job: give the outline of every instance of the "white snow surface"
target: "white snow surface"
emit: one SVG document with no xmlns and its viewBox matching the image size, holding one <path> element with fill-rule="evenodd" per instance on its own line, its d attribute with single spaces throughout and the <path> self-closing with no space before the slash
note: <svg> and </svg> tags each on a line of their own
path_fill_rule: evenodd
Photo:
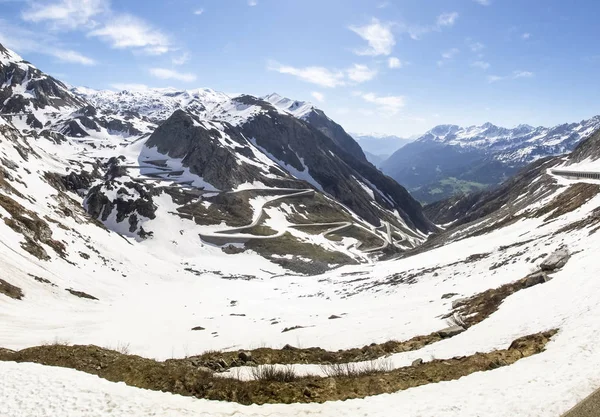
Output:
<svg viewBox="0 0 600 417">
<path fill-rule="evenodd" d="M 596 343 L 600 324 L 600 282 L 596 278 L 600 270 L 594 249 L 600 245 L 600 235 L 583 230 L 552 236 L 552 232 L 588 214 L 600 204 L 598 196 L 579 209 L 548 224 L 541 219 L 528 219 L 483 236 L 465 239 L 412 257 L 369 265 L 350 266 L 315 277 L 283 276 L 269 263 L 251 255 L 224 255 L 218 250 L 200 249 L 195 239 L 180 241 L 177 248 L 158 247 L 157 240 L 131 244 L 92 225 L 78 225 L 81 234 L 92 237 L 95 248 L 112 262 L 105 266 L 92 254 L 92 260 L 71 265 L 57 259 L 45 264 L 18 250 L 13 231 L 0 223 L 0 261 L 6 276 L 26 294 L 22 301 L 0 298 L 0 339 L 5 347 L 15 349 L 58 340 L 111 347 L 129 343 L 132 353 L 163 359 L 194 354 L 210 349 L 246 349 L 262 346 L 280 347 L 287 343 L 300 347 L 317 346 L 333 350 L 427 334 L 446 326 L 440 316 L 449 311 L 452 300 L 441 299 L 442 294 L 455 291 L 462 298 L 528 275 L 534 266 L 526 258 L 536 258 L 566 243 L 575 255 L 551 281 L 514 294 L 492 316 L 458 336 L 417 350 L 388 357 L 395 367 L 405 366 L 415 359 L 447 358 L 507 347 L 515 338 L 554 328 L 561 329 L 543 353 L 522 360 L 510 366 L 449 381 L 359 400 L 306 405 L 270 405 L 246 407 L 234 404 L 207 401 L 127 387 L 72 370 L 0 362 L 0 392 L 5 399 L 0 406 L 1 416 L 166 416 L 207 415 L 216 416 L 389 415 L 390 410 L 406 416 L 558 416 L 599 386 L 600 346 Z M 229 280 L 208 271 L 196 276 L 184 270 L 183 259 L 195 268 L 257 275 L 252 280 Z M 391 284 L 389 275 L 440 266 L 436 274 L 426 271 L 414 284 Z M 98 302 L 71 297 L 64 288 L 80 289 L 99 298 Z M 452 264 L 473 254 L 490 252 L 490 257 L 471 263 Z M 320 366 L 296 365 L 298 373 L 320 374 Z M 33 280 L 29 273 L 49 279 L 59 287 L 51 287 Z M 508 257 L 516 262 L 490 271 L 490 266 Z M 501 245 L 535 239 L 519 247 L 499 251 Z M 281 328 L 302 324 L 304 328 L 281 334 Z M 191 327 L 202 325 L 206 332 L 190 332 Z M 68 251 L 88 250 L 76 243 Z M 330 314 L 342 315 L 342 320 L 327 320 Z"/>
</svg>

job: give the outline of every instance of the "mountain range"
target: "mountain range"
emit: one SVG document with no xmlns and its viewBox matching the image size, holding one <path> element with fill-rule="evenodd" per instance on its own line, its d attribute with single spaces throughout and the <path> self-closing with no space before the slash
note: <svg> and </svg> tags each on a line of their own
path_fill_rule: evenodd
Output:
<svg viewBox="0 0 600 417">
<path fill-rule="evenodd" d="M 463 194 L 498 185 L 515 174 L 526 165 L 543 157 L 564 154 L 573 150 L 577 144 L 589 136 L 600 127 L 600 115 L 577 123 L 563 124 L 551 128 L 522 125 L 509 129 L 486 123 L 480 126 L 461 127 L 454 125 L 443 125 L 437 126 L 397 151 L 381 164 L 381 170 L 408 188 L 414 197 L 425 203 L 441 200 L 456 194 Z"/>
<path fill-rule="evenodd" d="M 403 187 L 370 164 L 357 142 L 323 112 L 310 104 L 289 100 L 274 94 L 263 97 L 244 95 L 233 97 L 208 89 L 181 91 L 170 89 L 152 89 L 140 91 L 98 91 L 87 88 L 71 88 L 44 73 L 11 51 L 2 48 L 0 52 L 1 114 L 6 128 L 23 144 L 21 152 L 39 155 L 36 146 L 53 155 L 60 168 L 45 167 L 47 175 L 57 176 L 64 187 L 78 194 L 86 211 L 111 230 L 138 240 L 151 240 L 165 244 L 179 241 L 163 225 L 182 222 L 177 227 L 183 234 L 200 235 L 196 244 L 240 245 L 235 251 L 254 250 L 278 263 L 285 263 L 305 272 L 321 270 L 331 264 L 362 261 L 372 249 L 381 252 L 385 249 L 405 250 L 416 245 L 437 228 L 424 216 L 420 205 Z M 300 248 L 296 251 L 314 256 L 295 256 L 293 261 L 276 257 L 287 253 L 285 244 Z M 33 144 L 29 138 L 41 138 Z"/>
</svg>

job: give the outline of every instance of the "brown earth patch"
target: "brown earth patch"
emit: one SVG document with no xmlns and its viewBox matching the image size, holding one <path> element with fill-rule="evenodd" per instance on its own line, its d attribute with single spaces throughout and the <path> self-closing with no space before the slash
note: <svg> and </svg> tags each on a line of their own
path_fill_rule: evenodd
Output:
<svg viewBox="0 0 600 417">
<path fill-rule="evenodd" d="M 328 250 L 318 245 L 301 241 L 287 231 L 283 236 L 270 239 L 257 239 L 251 240 L 245 244 L 245 247 L 252 250 L 278 264 L 295 272 L 307 274 L 318 274 L 326 271 L 330 269 L 329 264 L 343 265 L 356 263 L 353 259 L 341 252 Z M 273 255 L 285 256 L 289 254 L 294 254 L 294 259 L 276 258 L 270 258 Z M 310 259 L 309 263 L 297 257 Z"/>
<path fill-rule="evenodd" d="M 22 248 L 39 259 L 48 261 L 50 257 L 40 243 L 50 246 L 60 257 L 66 257 L 65 246 L 62 242 L 52 239 L 52 231 L 46 221 L 42 219 L 34 212 L 27 209 L 13 199 L 0 193 L 0 206 L 10 213 L 11 218 L 4 218 L 5 224 L 18 233 L 22 234 L 25 240 L 21 244 Z"/>
<path fill-rule="evenodd" d="M 180 359 L 161 362 L 93 346 L 74 346 L 54 345 L 34 347 L 16 352 L 0 350 L 0 360 L 22 362 L 33 362 L 46 365 L 70 368 L 89 373 L 114 382 L 124 382 L 130 386 L 213 400 L 232 401 L 244 404 L 287 403 L 301 403 L 337 401 L 395 392 L 427 384 L 455 380 L 473 373 L 491 370 L 512 364 L 523 358 L 543 352 L 546 344 L 557 331 L 552 330 L 517 339 L 506 349 L 443 360 L 435 360 L 400 369 L 379 371 L 375 366 L 368 372 L 354 372 L 349 376 L 338 373 L 331 377 L 297 377 L 288 371 L 283 379 L 278 372 L 265 372 L 263 378 L 246 382 L 231 378 L 216 377 L 204 367 L 195 367 L 190 360 Z"/>
<path fill-rule="evenodd" d="M 326 365 L 331 364 L 366 361 L 377 359 L 391 354 L 417 350 L 442 339 L 436 332 L 426 336 L 417 336 L 405 341 L 390 341 L 379 344 L 374 343 L 363 347 L 334 351 L 329 351 L 318 347 L 304 348 L 297 348 L 287 344 L 283 349 L 261 348 L 248 351 L 255 363 L 260 364 L 292 364 L 301 363 L 322 364 Z M 228 352 L 208 352 L 201 355 L 192 357 L 205 366 L 211 367 L 211 363 L 223 360 L 228 364 L 235 363 L 238 356 L 238 350 Z"/>
<path fill-rule="evenodd" d="M 17 300 L 21 300 L 24 296 L 24 294 L 22 290 L 18 287 L 13 285 L 2 279 L 0 279 L 0 294 L 3 294 L 9 297 Z"/>
<path fill-rule="evenodd" d="M 595 184 L 583 183 L 577 183 L 570 186 L 563 192 L 557 196 L 548 204 L 529 215 L 530 216 L 540 217 L 550 213 L 551 214 L 544 219 L 546 221 L 552 220 L 577 209 L 586 203 L 594 197 L 600 192 L 600 186 Z"/>
<path fill-rule="evenodd" d="M 503 285 L 497 288 L 488 290 L 471 297 L 454 301 L 452 306 L 453 311 L 445 317 L 452 317 L 458 321 L 456 324 L 466 327 L 470 327 L 481 322 L 487 318 L 498 309 L 504 300 L 511 295 L 519 291 L 544 282 L 548 279 L 547 275 L 542 272 L 537 272 L 514 282 Z"/>
</svg>

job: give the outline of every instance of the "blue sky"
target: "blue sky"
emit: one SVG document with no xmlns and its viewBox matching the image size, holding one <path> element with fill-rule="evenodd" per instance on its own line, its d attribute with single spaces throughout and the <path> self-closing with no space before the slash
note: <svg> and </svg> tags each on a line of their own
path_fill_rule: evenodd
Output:
<svg viewBox="0 0 600 417">
<path fill-rule="evenodd" d="M 157 87 L 195 88 L 208 87 L 225 92 L 263 95 L 274 92 L 296 99 L 313 101 L 351 132 L 377 132 L 406 136 L 424 132 L 435 125 L 449 123 L 467 125 L 488 122 L 511 127 L 518 124 L 550 125 L 581 120 L 600 113 L 600 27 L 597 23 L 600 7 L 597 0 L 371 0 L 182 0 L 160 1 L 122 0 L 56 0 L 42 1 L 0 0 L 0 41 L 47 72 L 75 86 L 108 89 Z"/>
</svg>

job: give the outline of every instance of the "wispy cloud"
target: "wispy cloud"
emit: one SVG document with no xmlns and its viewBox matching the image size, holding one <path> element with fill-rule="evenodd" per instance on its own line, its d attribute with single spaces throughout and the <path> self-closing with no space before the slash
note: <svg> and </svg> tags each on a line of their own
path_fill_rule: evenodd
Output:
<svg viewBox="0 0 600 417">
<path fill-rule="evenodd" d="M 512 71 L 514 72 L 510 75 L 505 76 L 491 75 L 487 78 L 489 83 L 493 83 L 505 80 L 516 79 L 528 78 L 532 78 L 536 75 L 532 72 L 530 71 L 526 71 L 518 70 L 516 71 Z"/>
<path fill-rule="evenodd" d="M 384 1 L 380 3 L 375 6 L 379 9 L 383 9 L 389 7 L 391 3 L 388 1 Z"/>
<path fill-rule="evenodd" d="M 473 0 L 477 3 L 483 6 L 490 6 L 492 3 L 492 1 L 490 0 Z"/>
<path fill-rule="evenodd" d="M 468 40 L 469 47 L 471 51 L 476 53 L 481 52 L 484 48 L 485 50 L 485 46 L 484 44 L 480 42 L 476 42 Z"/>
<path fill-rule="evenodd" d="M 472 67 L 479 68 L 485 70 L 489 69 L 491 65 L 487 62 L 483 61 L 476 61 L 471 64 Z"/>
<path fill-rule="evenodd" d="M 374 17 L 369 24 L 362 26 L 351 26 L 348 28 L 358 35 L 368 43 L 368 47 L 355 50 L 356 55 L 366 55 L 371 56 L 386 55 L 390 55 L 396 42 L 394 35 L 392 32 L 392 23 L 383 23 Z"/>
<path fill-rule="evenodd" d="M 331 88 L 343 85 L 345 84 L 345 76 L 343 72 L 335 70 L 333 71 L 323 67 L 316 66 L 312 66 L 300 68 L 280 64 L 274 61 L 270 61 L 268 64 L 268 69 L 279 73 L 292 75 L 304 81 L 324 87 Z"/>
<path fill-rule="evenodd" d="M 73 63 L 88 66 L 96 65 L 98 63 L 94 59 L 62 45 L 60 41 L 54 36 L 50 34 L 42 36 L 37 32 L 24 29 L 6 22 L 0 18 L 0 42 L 7 47 L 13 49 L 21 54 L 32 53 L 38 53 L 53 57 L 58 61 L 68 63 Z"/>
<path fill-rule="evenodd" d="M 491 75 L 487 77 L 487 79 L 489 83 L 494 83 L 508 78 L 505 76 Z"/>
<path fill-rule="evenodd" d="M 92 27 L 98 23 L 93 20 L 94 17 L 108 12 L 110 8 L 110 4 L 109 0 L 61 0 L 54 3 L 42 2 L 36 1 L 29 3 L 29 7 L 22 12 L 21 16 L 23 20 L 33 22 L 46 22 L 50 24 L 53 29 L 75 29 L 83 26 Z"/>
<path fill-rule="evenodd" d="M 186 52 L 181 55 L 173 58 L 172 59 L 172 64 L 177 66 L 182 65 L 183 65 L 188 62 L 190 57 L 189 53 Z"/>
<path fill-rule="evenodd" d="M 530 33 L 523 33 L 521 37 L 525 40 L 530 39 L 531 35 Z"/>
<path fill-rule="evenodd" d="M 248 0 L 248 2 L 247 2 L 249 6 L 253 7 L 258 5 L 258 1 L 256 0 Z"/>
<path fill-rule="evenodd" d="M 47 23 L 49 28 L 53 31 L 64 30 L 84 30 L 89 37 L 96 37 L 110 44 L 112 48 L 123 49 L 128 49 L 153 55 L 163 54 L 174 50 L 168 36 L 142 19 L 132 15 L 115 13 L 111 9 L 110 0 L 57 0 L 53 2 L 37 0 L 32 0 L 27 8 L 20 14 L 23 20 L 36 23 Z M 202 12 L 201 8 L 194 13 Z"/>
<path fill-rule="evenodd" d="M 438 16 L 437 21 L 437 27 L 440 28 L 454 25 L 459 16 L 460 15 L 456 12 L 453 12 L 449 13 L 445 13 Z"/>
<path fill-rule="evenodd" d="M 319 102 L 324 102 L 325 100 L 325 96 L 323 93 L 317 92 L 311 92 L 311 96 L 316 100 Z"/>
<path fill-rule="evenodd" d="M 520 71 L 514 71 L 513 76 L 513 78 L 517 79 L 518 78 L 530 78 L 534 77 L 534 73 L 529 71 L 522 71 L 518 70 Z"/>
<path fill-rule="evenodd" d="M 394 96 L 390 95 L 384 96 L 380 96 L 374 93 L 362 93 L 358 92 L 357 94 L 365 101 L 369 103 L 374 104 L 378 107 L 379 111 L 389 115 L 393 115 L 398 113 L 405 105 L 405 98 L 402 96 Z"/>
<path fill-rule="evenodd" d="M 428 33 L 441 31 L 445 28 L 451 27 L 455 24 L 459 17 L 459 13 L 455 12 L 447 12 L 449 13 L 444 13 L 438 16 L 435 24 L 431 25 L 401 25 L 402 30 L 407 33 L 412 39 L 417 40 L 421 39 L 422 36 Z"/>
<path fill-rule="evenodd" d="M 365 65 L 355 64 L 347 70 L 347 75 L 349 79 L 355 82 L 360 83 L 368 81 L 372 79 L 377 75 L 378 71 L 375 69 L 370 68 Z"/>
<path fill-rule="evenodd" d="M 194 10 L 193 14 L 196 15 L 202 15 L 204 13 L 204 9 L 201 8 L 199 9 Z"/>
<path fill-rule="evenodd" d="M 460 50 L 457 48 L 452 48 L 442 53 L 442 57 L 445 59 L 453 59 L 456 55 L 460 53 Z"/>
<path fill-rule="evenodd" d="M 48 53 L 61 61 L 66 62 L 79 64 L 87 66 L 91 66 L 96 65 L 96 61 L 78 52 L 73 50 L 55 49 L 50 49 L 52 50 Z"/>
<path fill-rule="evenodd" d="M 401 68 L 403 67 L 403 63 L 398 58 L 394 57 L 390 57 L 388 60 L 388 67 L 392 69 L 396 69 Z"/>
<path fill-rule="evenodd" d="M 139 18 L 129 15 L 121 15 L 116 18 L 112 19 L 104 24 L 103 26 L 88 33 L 88 36 L 97 37 L 110 44 L 112 48 L 121 49 L 127 49 L 129 48 L 147 53 L 153 55 L 159 55 L 171 51 L 171 43 L 168 36 Z"/>
<path fill-rule="evenodd" d="M 441 67 L 442 66 L 449 61 L 453 60 L 460 52 L 461 51 L 457 48 L 451 48 L 451 49 L 444 51 L 441 55 L 442 59 L 438 61 L 437 60 L 437 65 Z"/>
<path fill-rule="evenodd" d="M 343 70 L 326 68 L 318 66 L 296 67 L 281 64 L 275 61 L 269 61 L 267 65 L 267 69 L 273 71 L 294 76 L 302 81 L 328 88 L 332 88 L 349 84 L 354 84 L 363 83 L 372 80 L 378 74 L 378 70 L 362 64 L 354 64 L 349 68 Z"/>
<path fill-rule="evenodd" d="M 158 78 L 165 79 L 170 79 L 185 82 L 192 82 L 196 80 L 196 75 L 191 73 L 184 73 L 176 71 L 170 69 L 160 68 L 151 68 L 149 71 L 151 75 Z"/>
</svg>

